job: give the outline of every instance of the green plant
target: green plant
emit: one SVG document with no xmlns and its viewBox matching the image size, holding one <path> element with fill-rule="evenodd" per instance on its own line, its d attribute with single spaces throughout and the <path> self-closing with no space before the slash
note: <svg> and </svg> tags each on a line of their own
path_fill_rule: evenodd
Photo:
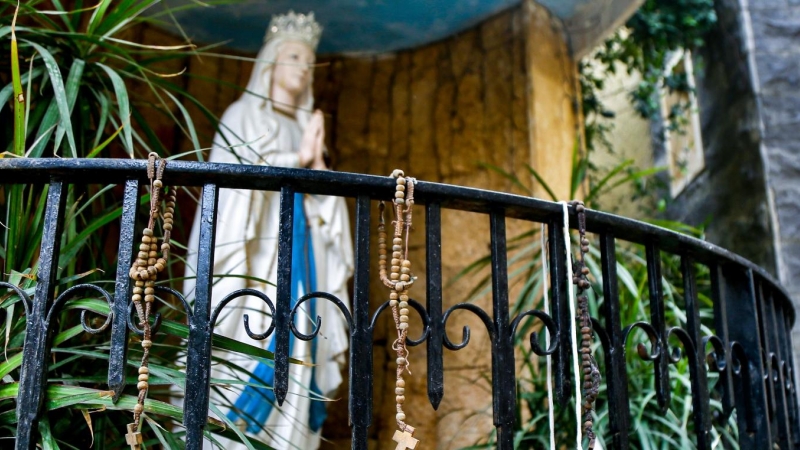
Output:
<svg viewBox="0 0 800 450">
<path fill-rule="evenodd" d="M 664 415 L 658 407 L 655 397 L 653 363 L 640 360 L 634 347 L 644 336 L 633 336 L 628 343 L 626 364 L 630 402 L 630 441 L 633 448 L 652 449 L 694 449 L 691 390 L 688 364 L 685 358 L 670 367 L 671 404 Z M 533 354 L 528 347 L 528 335 L 540 325 L 531 321 L 522 325 L 515 342 L 523 363 L 518 379 L 518 402 L 515 447 L 522 449 L 545 448 L 549 445 L 549 433 L 546 380 L 542 359 Z M 538 225 L 508 240 L 509 285 L 520 290 L 510 312 L 512 317 L 529 309 L 543 309 L 542 251 Z M 650 307 L 645 250 L 643 246 L 618 242 L 616 255 L 619 292 L 623 326 L 639 321 L 650 321 Z M 573 159 L 571 197 L 575 197 L 582 186 L 591 186 L 583 200 L 591 209 L 597 200 L 614 189 L 653 175 L 660 169 L 630 172 L 623 170 L 631 163 L 623 162 L 598 181 L 587 180 L 592 174 L 586 157 L 580 157 L 576 146 Z M 680 260 L 676 255 L 662 254 L 662 278 L 667 326 L 686 326 Z M 599 317 L 603 302 L 603 281 L 598 247 L 593 244 L 587 258 L 593 285 L 588 295 L 592 317 Z M 710 290 L 710 276 L 706 267 L 698 265 L 695 269 L 701 307 L 700 312 L 704 335 L 712 335 L 713 311 Z M 555 410 L 557 444 L 566 445 L 575 440 L 574 404 Z M 715 439 L 715 448 L 738 448 L 735 415 L 725 425 L 715 424 L 711 434 Z M 608 406 L 605 401 L 605 388 L 602 384 L 596 408 L 595 431 L 603 448 L 607 448 L 603 439 L 608 433 Z M 490 293 L 489 277 L 478 279 L 469 295 L 470 302 Z M 651 221 L 656 224 L 702 238 L 702 230 L 667 221 Z M 455 279 L 475 275 L 491 262 L 487 256 L 469 265 Z M 512 182 L 514 186 L 529 195 L 533 190 L 514 175 L 492 166 L 487 166 Z M 551 190 L 536 171 L 527 167 L 533 178 L 557 201 Z M 494 448 L 494 435 L 468 448 Z M 596 347 L 594 351 L 603 374 L 604 366 L 601 348 Z M 720 400 L 712 395 L 711 411 L 721 411 Z M 709 386 L 716 384 L 716 374 L 709 372 Z"/>
<path fill-rule="evenodd" d="M 201 158 L 195 128 L 182 102 L 194 104 L 216 124 L 216 119 L 202 104 L 182 89 L 172 74 L 159 73 L 160 64 L 198 50 L 189 44 L 173 47 L 146 46 L 124 39 L 128 32 L 140 23 L 171 17 L 170 10 L 148 11 L 158 0 L 85 1 L 35 0 L 22 3 L 0 0 L 0 53 L 8 56 L 0 62 L 0 129 L 3 135 L 15 138 L 0 141 L 0 158 L 61 156 L 90 158 L 108 156 L 140 157 L 151 151 L 173 158 L 160 142 L 143 113 L 151 109 L 164 115 L 192 141 L 196 157 Z M 101 324 L 110 311 L 103 297 L 88 294 L 69 301 L 53 322 L 52 358 L 49 363 L 47 397 L 39 427 L 42 448 L 123 448 L 125 424 L 129 422 L 136 395 L 134 369 L 128 372 L 128 388 L 117 403 L 111 401 L 106 385 L 109 334 L 89 335 L 80 326 L 80 310 L 89 310 Z M 115 253 L 121 206 L 119 185 L 98 186 L 87 179 L 87 185 L 69 185 L 59 264 L 57 294 L 79 283 L 92 283 L 112 292 L 117 265 Z M 158 310 L 164 317 L 151 359 L 151 387 L 145 413 L 147 444 L 180 449 L 182 432 L 168 424 L 182 422 L 182 410 L 167 401 L 183 388 L 184 375 L 178 367 L 188 334 L 184 315 L 167 299 L 159 299 Z M 9 281 L 31 295 L 36 286 L 47 187 L 32 185 L 0 185 L 0 206 L 3 210 L 0 247 L 0 267 Z M 13 291 L 0 290 L 0 330 L 4 354 L 0 362 L 0 439 L 10 439 L 16 431 L 15 404 L 26 324 L 19 298 Z M 258 347 L 215 336 L 214 349 L 231 351 L 248 358 L 271 359 L 271 353 Z M 217 364 L 227 364 L 236 375 L 230 379 L 213 381 L 215 387 L 247 384 L 251 374 L 228 360 L 216 360 Z M 211 420 L 209 430 L 214 435 L 242 441 L 243 435 L 220 413 L 223 422 Z M 136 366 L 141 355 L 133 343 L 128 352 L 129 367 Z M 172 277 L 162 284 L 176 288 L 182 280 Z M 245 439 L 248 448 L 267 448 L 262 443 Z M 145 209 L 150 197 L 144 195 L 139 206 Z M 212 410 L 225 405 L 212 405 Z"/>
</svg>

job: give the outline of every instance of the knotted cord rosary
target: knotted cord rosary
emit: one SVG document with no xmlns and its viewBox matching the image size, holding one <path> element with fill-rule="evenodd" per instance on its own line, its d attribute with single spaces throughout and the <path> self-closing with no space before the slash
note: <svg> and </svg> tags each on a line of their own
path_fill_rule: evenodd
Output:
<svg viewBox="0 0 800 450">
<path fill-rule="evenodd" d="M 588 306 L 588 297 L 584 292 L 591 287 L 587 277 L 589 270 L 585 262 L 585 255 L 589 250 L 589 242 L 586 235 L 585 205 L 580 201 L 574 201 L 570 203 L 574 207 L 577 214 L 580 245 L 579 259 L 574 263 L 572 283 L 577 286 L 577 298 L 579 318 L 581 329 L 581 351 L 582 393 L 583 397 L 582 414 L 583 430 L 589 441 L 588 449 L 594 449 L 596 436 L 593 430 L 593 407 L 599 391 L 600 375 L 597 364 L 591 352 L 591 348 L 593 332 Z"/>
<path fill-rule="evenodd" d="M 127 425 L 126 443 L 134 450 L 139 450 L 143 442 L 141 432 L 141 417 L 149 385 L 149 351 L 152 346 L 152 332 L 149 320 L 154 300 L 155 282 L 159 273 L 165 271 L 170 250 L 170 241 L 175 203 L 175 191 L 163 189 L 166 196 L 166 209 L 162 216 L 163 242 L 161 246 L 161 257 L 158 258 L 158 241 L 153 231 L 160 212 L 163 185 L 162 178 L 167 162 L 159 158 L 157 154 L 151 152 L 148 157 L 147 174 L 150 181 L 150 212 L 148 226 L 144 229 L 136 261 L 130 269 L 129 276 L 135 283 L 132 298 L 143 333 L 142 342 L 143 355 L 138 372 L 138 401 L 134 407 L 133 422 Z M 157 169 L 155 164 L 159 161 Z"/>
<path fill-rule="evenodd" d="M 380 217 L 378 230 L 379 236 L 379 269 L 381 282 L 392 290 L 390 294 L 390 304 L 397 332 L 397 337 L 392 346 L 397 355 L 396 385 L 395 389 L 396 399 L 396 420 L 399 430 L 395 432 L 393 439 L 397 444 L 396 450 L 415 449 L 419 441 L 413 437 L 415 428 L 405 423 L 406 415 L 403 409 L 406 382 L 403 377 L 404 372 L 411 374 L 409 368 L 408 351 L 406 344 L 409 322 L 409 302 L 408 290 L 416 280 L 411 273 L 411 264 L 408 258 L 408 247 L 409 235 L 412 224 L 412 210 L 414 202 L 414 179 L 405 177 L 402 170 L 394 170 L 392 175 L 396 180 L 395 197 L 393 201 L 395 214 L 390 273 L 387 277 L 387 243 L 384 216 L 385 205 L 382 200 L 379 204 Z"/>
</svg>

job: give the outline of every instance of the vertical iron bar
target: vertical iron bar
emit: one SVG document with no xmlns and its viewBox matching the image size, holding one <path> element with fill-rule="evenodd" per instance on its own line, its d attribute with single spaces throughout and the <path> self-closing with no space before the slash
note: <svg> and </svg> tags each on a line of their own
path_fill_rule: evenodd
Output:
<svg viewBox="0 0 800 450">
<path fill-rule="evenodd" d="M 624 337 L 622 333 L 618 287 L 618 280 L 616 268 L 615 239 L 613 234 L 605 233 L 600 235 L 600 241 L 603 287 L 603 313 L 605 320 L 604 324 L 609 340 L 609 347 L 606 351 L 605 359 L 607 391 L 609 406 L 609 419 L 612 447 L 616 449 L 629 449 L 629 442 L 628 435 L 630 407 L 629 407 Z"/>
<path fill-rule="evenodd" d="M 791 430 L 788 411 L 789 407 L 784 387 L 785 381 L 781 365 L 785 356 L 780 341 L 781 324 L 777 321 L 775 300 L 771 292 L 766 296 L 762 291 L 762 312 L 765 324 L 766 338 L 769 343 L 771 354 L 775 355 L 775 361 L 770 358 L 770 371 L 769 376 L 775 400 L 776 414 L 776 433 L 774 437 L 780 448 L 791 448 Z M 777 362 L 777 366 L 772 365 Z"/>
<path fill-rule="evenodd" d="M 64 209 L 68 189 L 66 184 L 60 181 L 52 180 L 48 190 L 39 261 L 38 281 L 35 290 L 31 314 L 26 319 L 26 335 L 24 344 L 16 411 L 18 422 L 15 449 L 20 450 L 33 450 L 36 446 L 35 430 L 45 393 L 49 350 L 49 324 L 46 320 L 54 295 L 57 277 Z"/>
<path fill-rule="evenodd" d="M 128 333 L 127 320 L 129 295 L 131 291 L 129 272 L 132 263 L 139 184 L 139 180 L 127 180 L 125 186 L 120 227 L 120 232 L 114 300 L 112 307 L 112 313 L 111 345 L 109 359 L 108 386 L 114 392 L 112 400 L 117 401 L 125 386 L 125 370 L 127 358 Z"/>
<path fill-rule="evenodd" d="M 791 341 L 792 335 L 792 303 L 790 299 L 785 299 L 786 307 L 781 306 L 779 310 L 779 321 L 777 325 L 779 328 L 779 335 L 781 339 L 782 350 L 785 360 L 782 372 L 784 377 L 784 390 L 787 401 L 788 412 L 790 424 L 792 448 L 800 448 L 800 425 L 796 387 L 796 376 L 793 354 L 793 346 Z"/>
<path fill-rule="evenodd" d="M 352 430 L 352 450 L 367 450 L 367 431 L 372 419 L 373 383 L 372 333 L 370 321 L 369 306 L 370 263 L 370 197 L 361 195 L 357 198 L 356 205 L 355 263 L 353 309 L 353 327 L 351 331 L 350 360 L 349 411 Z"/>
<path fill-rule="evenodd" d="M 211 326 L 210 321 L 216 224 L 219 188 L 213 184 L 207 184 L 203 186 L 201 201 L 201 213 L 198 254 L 196 268 L 196 281 L 195 298 L 193 314 L 189 318 L 189 332 L 184 404 L 184 425 L 186 429 L 186 449 L 191 450 L 200 450 L 203 444 L 203 432 L 207 419 L 210 389 L 211 345 Z"/>
<path fill-rule="evenodd" d="M 492 341 L 492 383 L 494 422 L 497 432 L 497 449 L 509 450 L 513 448 L 516 395 L 516 388 L 513 340 L 510 329 L 509 316 L 505 216 L 504 211 L 495 211 L 490 214 L 493 310 L 494 334 Z"/>
<path fill-rule="evenodd" d="M 573 300 L 567 298 L 568 293 L 566 267 L 566 249 L 564 243 L 564 235 L 560 216 L 548 224 L 550 276 L 551 280 L 551 310 L 558 328 L 559 344 L 555 352 L 551 357 L 553 362 L 556 402 L 563 408 L 567 407 L 572 391 L 570 376 L 570 351 L 572 339 L 568 306 L 568 302 Z"/>
<path fill-rule="evenodd" d="M 654 243 L 647 243 L 646 248 L 646 254 L 650 303 L 651 323 L 656 331 L 661 344 L 662 351 L 655 361 L 655 383 L 658 406 L 665 412 L 670 403 L 669 368 L 669 348 L 666 337 L 666 328 L 663 296 L 660 251 Z"/>
<path fill-rule="evenodd" d="M 765 302 L 762 286 L 759 280 L 754 278 L 755 306 L 756 307 L 761 344 L 762 364 L 767 400 L 767 410 L 769 415 L 768 419 L 771 425 L 771 431 L 777 432 L 774 421 L 776 410 L 776 402 L 774 388 L 774 384 L 771 377 L 771 356 L 773 352 L 767 329 L 769 321 L 766 315 Z"/>
<path fill-rule="evenodd" d="M 280 192 L 280 219 L 278 241 L 278 265 L 276 295 L 276 309 L 273 319 L 275 326 L 274 336 L 275 344 L 274 366 L 275 370 L 274 379 L 274 394 L 279 405 L 282 405 L 288 391 L 290 336 L 291 289 L 292 250 L 293 240 L 294 192 L 292 188 L 284 186 Z"/>
<path fill-rule="evenodd" d="M 428 375 L 428 397 L 434 409 L 437 410 L 443 397 L 444 388 L 443 381 L 443 347 L 444 325 L 442 319 L 442 279 L 441 246 L 441 212 L 439 203 L 431 202 L 426 205 L 426 247 L 427 311 L 429 319 L 429 333 L 427 351 Z"/>
<path fill-rule="evenodd" d="M 744 350 L 747 367 L 742 369 L 742 376 L 738 377 L 739 391 L 747 395 L 736 395 L 736 405 L 739 430 L 739 444 L 743 450 L 752 449 L 756 450 L 773 448 L 772 443 L 767 404 L 767 396 L 763 373 L 763 361 L 754 281 L 752 270 L 740 267 L 725 266 L 722 271 L 723 279 L 723 293 L 728 304 L 736 306 L 728 310 L 728 331 L 730 340 L 741 345 Z"/>
<path fill-rule="evenodd" d="M 722 295 L 722 276 L 720 267 L 715 264 L 709 266 L 711 278 L 711 291 L 714 308 L 714 323 L 716 335 L 721 339 L 725 346 L 726 351 L 725 356 L 725 369 L 720 371 L 717 390 L 720 391 L 722 407 L 722 421 L 727 421 L 735 405 L 734 402 L 733 381 L 731 367 L 730 342 L 728 330 L 727 305 L 726 297 Z"/>
<path fill-rule="evenodd" d="M 681 258 L 681 267 L 683 278 L 685 309 L 687 320 L 687 330 L 694 347 L 694 355 L 688 355 L 692 394 L 693 416 L 698 449 L 705 450 L 711 448 L 710 424 L 710 409 L 707 374 L 705 356 L 705 350 L 702 344 L 702 335 L 693 258 L 684 254 Z"/>
</svg>

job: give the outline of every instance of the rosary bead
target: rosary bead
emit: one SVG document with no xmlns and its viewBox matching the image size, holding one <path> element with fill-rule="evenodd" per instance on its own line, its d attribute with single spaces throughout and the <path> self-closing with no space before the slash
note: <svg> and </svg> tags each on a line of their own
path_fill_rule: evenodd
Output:
<svg viewBox="0 0 800 450">
<path fill-rule="evenodd" d="M 401 422 L 405 420 L 406 416 L 404 413 L 397 413 L 396 415 L 396 419 Z"/>
<path fill-rule="evenodd" d="M 590 361 L 591 356 L 589 354 L 585 353 L 581 355 L 583 361 Z"/>
<path fill-rule="evenodd" d="M 153 268 L 152 266 L 147 268 L 147 272 L 149 275 L 148 279 L 149 278 L 151 278 L 157 274 L 157 271 L 154 266 Z"/>
<path fill-rule="evenodd" d="M 585 207 L 582 203 L 578 203 L 576 206 L 576 212 L 581 213 L 585 211 Z"/>
<path fill-rule="evenodd" d="M 390 279 L 392 280 L 396 280 L 399 279 L 400 275 L 397 273 L 391 273 L 390 275 Z"/>
<path fill-rule="evenodd" d="M 152 341 L 150 340 L 144 339 L 146 340 L 142 340 L 141 345 L 143 348 L 148 349 L 152 347 Z"/>
<path fill-rule="evenodd" d="M 153 266 L 156 262 L 156 257 L 154 257 L 158 255 L 150 257 L 147 262 L 147 266 Z M 153 253 L 155 253 L 154 251 Z"/>
<path fill-rule="evenodd" d="M 406 383 L 405 383 L 404 379 L 397 379 L 396 382 L 396 386 L 402 388 L 404 388 Z"/>
<path fill-rule="evenodd" d="M 591 382 L 587 382 L 583 384 L 583 388 L 587 390 L 591 389 L 593 387 Z"/>
<path fill-rule="evenodd" d="M 132 297 L 132 301 L 136 302 L 140 302 L 142 300 L 142 296 L 139 294 L 134 294 Z"/>
<path fill-rule="evenodd" d="M 400 276 L 400 280 L 403 281 L 410 281 L 410 276 L 407 274 L 403 274 L 401 275 Z"/>
<path fill-rule="evenodd" d="M 590 272 L 588 267 L 584 267 L 581 269 L 581 273 L 584 275 L 588 275 Z"/>
<path fill-rule="evenodd" d="M 153 287 L 146 287 L 144 291 L 145 294 L 148 295 L 153 295 L 154 293 L 155 292 Z"/>
<path fill-rule="evenodd" d="M 158 180 L 154 180 L 153 185 L 155 188 L 159 189 L 163 187 L 163 183 L 162 181 L 157 179 Z"/>
<path fill-rule="evenodd" d="M 396 396 L 396 403 L 401 404 L 403 404 L 405 400 L 405 397 L 402 395 L 398 395 L 400 396 Z"/>
<path fill-rule="evenodd" d="M 167 263 L 165 259 L 163 258 L 159 258 L 156 263 L 157 264 L 161 264 L 165 266 L 166 266 Z"/>
<path fill-rule="evenodd" d="M 582 327 L 581 330 L 582 333 L 586 334 L 591 332 L 591 329 L 588 327 Z"/>
<path fill-rule="evenodd" d="M 409 296 L 406 294 L 401 294 L 400 296 L 400 300 L 403 301 L 407 301 L 409 300 Z"/>
<path fill-rule="evenodd" d="M 396 191 L 395 196 L 398 199 L 403 199 L 405 196 L 404 192 L 400 191 Z"/>
<path fill-rule="evenodd" d="M 146 302 L 151 303 L 155 300 L 155 299 L 154 295 L 145 295 L 144 299 L 145 299 Z"/>
<path fill-rule="evenodd" d="M 404 205 L 405 203 L 406 202 L 402 199 L 399 198 L 395 199 L 395 203 L 399 205 Z"/>
<path fill-rule="evenodd" d="M 145 374 L 140 374 L 138 377 L 138 381 L 148 381 L 149 379 L 149 374 Z"/>
<path fill-rule="evenodd" d="M 591 374 L 591 367 L 584 367 L 582 371 L 583 371 L 584 374 Z"/>
<path fill-rule="evenodd" d="M 399 387 L 395 389 L 396 395 L 404 395 L 404 388 Z"/>
<path fill-rule="evenodd" d="M 409 310 L 406 308 L 401 308 L 399 312 L 401 316 L 407 316 L 409 314 Z"/>
<path fill-rule="evenodd" d="M 164 251 L 168 251 L 170 248 L 170 244 L 167 243 L 163 243 L 161 246 L 162 253 Z"/>
<path fill-rule="evenodd" d="M 405 358 L 401 357 L 398 357 L 396 360 L 396 364 L 399 366 L 404 365 L 406 362 Z"/>
<path fill-rule="evenodd" d="M 399 272 L 400 268 L 400 267 L 396 265 L 392 265 L 390 270 L 393 272 Z"/>
<path fill-rule="evenodd" d="M 136 281 L 135 283 L 135 287 L 139 287 L 140 288 L 144 287 L 145 284 L 144 281 Z"/>
<path fill-rule="evenodd" d="M 157 262 L 154 267 L 156 268 L 157 272 L 163 272 L 165 268 L 165 265 L 158 262 Z"/>
<path fill-rule="evenodd" d="M 403 323 L 407 323 L 409 319 L 408 316 L 404 315 L 401 315 L 399 318 L 400 322 Z"/>
<path fill-rule="evenodd" d="M 399 304 L 398 303 L 397 300 L 390 300 L 390 306 L 395 307 Z"/>
<path fill-rule="evenodd" d="M 411 261 L 406 259 L 404 261 L 403 259 L 402 265 L 403 267 L 410 268 L 411 266 Z"/>
<path fill-rule="evenodd" d="M 410 268 L 404 267 L 403 266 L 400 270 L 401 273 L 404 274 L 410 274 Z"/>
<path fill-rule="evenodd" d="M 390 299 L 398 299 L 398 293 L 396 292 L 391 292 L 390 295 Z"/>
<path fill-rule="evenodd" d="M 397 291 L 401 291 L 405 290 L 406 285 L 405 284 L 403 281 L 398 281 L 395 285 L 395 290 Z"/>
<path fill-rule="evenodd" d="M 142 404 L 136 403 L 138 404 L 134 405 L 134 413 L 139 414 L 141 414 L 142 413 L 144 408 Z"/>
<path fill-rule="evenodd" d="M 591 350 L 587 347 L 581 349 L 581 353 L 582 353 L 587 356 L 589 356 L 590 351 Z"/>
<path fill-rule="evenodd" d="M 396 186 L 396 190 L 399 191 L 405 191 L 405 186 L 401 184 L 399 184 Z"/>
<path fill-rule="evenodd" d="M 151 242 L 151 238 L 148 236 L 142 236 L 141 242 L 144 244 L 149 244 Z"/>
<path fill-rule="evenodd" d="M 387 258 L 387 257 L 386 253 L 385 248 L 379 256 L 379 260 L 380 259 L 382 263 L 385 263 L 385 261 Z"/>
<path fill-rule="evenodd" d="M 392 248 L 394 252 L 400 252 L 402 249 L 401 245 L 397 244 L 394 244 Z M 394 255 L 393 256 L 394 258 Z M 398 257 L 399 259 L 399 256 Z"/>
<path fill-rule="evenodd" d="M 589 244 L 589 240 L 584 237 L 582 237 L 580 242 L 582 246 L 588 246 Z"/>
<path fill-rule="evenodd" d="M 589 251 L 589 247 L 587 246 L 581 246 L 581 251 L 584 253 L 588 253 Z"/>
<path fill-rule="evenodd" d="M 148 271 L 146 270 L 140 270 L 138 274 L 139 279 L 144 280 L 148 280 L 150 276 Z"/>
<path fill-rule="evenodd" d="M 399 303 L 399 307 L 403 309 L 408 308 L 408 302 L 404 301 L 401 300 Z"/>
<path fill-rule="evenodd" d="M 171 220 L 173 218 L 173 214 L 172 213 L 168 211 L 163 216 L 165 220 Z"/>
<path fill-rule="evenodd" d="M 139 366 L 138 373 L 141 374 L 148 374 L 149 372 L 149 368 L 147 367 L 141 366 L 140 368 Z"/>
<path fill-rule="evenodd" d="M 405 185 L 406 183 L 406 179 L 403 177 L 402 172 L 403 171 L 399 171 L 401 175 L 397 177 L 396 183 L 399 185 Z"/>
<path fill-rule="evenodd" d="M 143 231 L 143 235 L 146 236 L 150 237 L 153 236 L 153 232 L 151 229 L 147 228 L 146 227 Z"/>
<path fill-rule="evenodd" d="M 148 251 L 150 247 L 149 243 L 141 243 L 139 247 L 140 251 Z"/>
<path fill-rule="evenodd" d="M 149 257 L 148 252 L 144 251 L 140 251 L 137 255 L 139 259 L 145 260 Z"/>
<path fill-rule="evenodd" d="M 172 223 L 166 222 L 168 223 L 164 223 L 163 228 L 163 229 L 167 231 L 171 231 L 173 227 Z"/>
<path fill-rule="evenodd" d="M 399 266 L 401 262 L 401 260 L 397 258 L 393 258 L 391 261 L 391 264 L 393 267 L 396 266 L 400 267 Z"/>
<path fill-rule="evenodd" d="M 144 381 L 140 381 L 139 383 L 138 381 L 137 388 L 139 390 L 146 390 L 148 387 L 148 382 Z"/>
<path fill-rule="evenodd" d="M 403 241 L 401 238 L 397 237 L 396 236 L 393 240 L 393 245 L 402 245 Z"/>
<path fill-rule="evenodd" d="M 393 258 L 400 258 L 401 256 L 400 249 L 396 249 L 398 250 L 393 250 L 392 257 Z"/>
<path fill-rule="evenodd" d="M 402 330 L 404 330 L 408 328 L 408 323 L 400 323 L 399 325 L 399 329 Z"/>
</svg>

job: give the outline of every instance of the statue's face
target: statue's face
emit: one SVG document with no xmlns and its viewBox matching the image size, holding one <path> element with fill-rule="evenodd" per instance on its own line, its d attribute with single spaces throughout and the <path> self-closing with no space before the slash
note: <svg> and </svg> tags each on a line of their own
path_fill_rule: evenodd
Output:
<svg viewBox="0 0 800 450">
<path fill-rule="evenodd" d="M 280 46 L 272 75 L 273 89 L 279 88 L 296 97 L 302 95 L 308 87 L 312 77 L 315 60 L 314 52 L 304 43 L 289 41 Z"/>
</svg>

